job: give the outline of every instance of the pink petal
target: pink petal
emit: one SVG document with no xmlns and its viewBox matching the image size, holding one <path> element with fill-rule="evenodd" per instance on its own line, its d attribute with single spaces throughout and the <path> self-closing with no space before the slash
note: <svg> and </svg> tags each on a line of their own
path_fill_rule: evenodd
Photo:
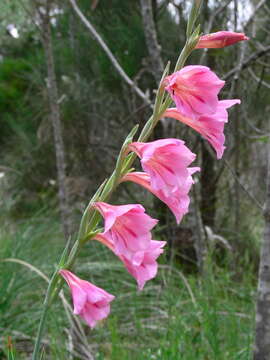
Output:
<svg viewBox="0 0 270 360">
<path fill-rule="evenodd" d="M 208 67 L 195 65 L 191 65 L 185 67 L 182 69 L 165 78 L 164 82 L 166 86 L 165 88 L 171 95 L 179 111 L 184 115 L 194 119 L 203 114 L 211 114 L 216 111 L 218 103 L 218 94 L 222 87 L 224 86 L 225 82 L 219 79 L 215 73 L 211 71 Z"/>
<path fill-rule="evenodd" d="M 73 300 L 74 308 L 74 314 L 77 315 L 81 312 L 87 301 L 87 294 L 83 289 L 81 286 L 81 279 L 80 279 L 68 270 L 60 270 L 59 272 L 64 278 L 68 284 L 71 290 Z"/>
<path fill-rule="evenodd" d="M 186 116 L 179 112 L 177 108 L 172 108 L 168 109 L 163 113 L 164 117 L 171 117 L 182 122 L 191 127 L 201 134 L 204 138 L 208 140 L 215 150 L 217 154 L 217 158 L 219 159 L 223 156 L 225 139 L 223 131 L 224 131 L 224 125 L 228 120 L 228 114 L 226 109 L 236 104 L 240 103 L 240 99 L 232 99 L 230 100 L 223 100 L 218 102 L 218 106 L 214 114 L 209 114 L 203 115 L 196 119 L 190 118 Z"/>
<path fill-rule="evenodd" d="M 104 202 L 95 202 L 93 206 L 95 208 L 101 213 L 105 221 L 105 232 L 111 229 L 111 228 L 114 224 L 117 218 L 120 217 L 131 210 L 137 209 L 145 211 L 144 210 L 144 209 L 141 205 L 137 204 L 125 205 L 117 206 L 108 204 Z"/>
<path fill-rule="evenodd" d="M 67 270 L 61 270 L 59 272 L 64 278 L 67 282 L 71 290 L 74 307 L 74 314 L 79 315 L 84 319 L 91 328 L 95 326 L 97 321 L 103 319 L 108 316 L 110 311 L 110 307 L 109 303 L 114 299 L 114 296 L 108 293 L 104 290 L 95 286 L 89 282 L 81 279 L 76 276 L 71 272 Z"/>
<path fill-rule="evenodd" d="M 117 253 L 114 248 L 110 249 L 116 254 L 124 264 L 130 274 L 137 280 L 138 286 L 141 291 L 146 281 L 151 279 L 156 276 L 158 266 L 156 260 L 163 251 L 163 247 L 167 244 L 163 241 L 150 240 L 148 246 L 145 250 L 134 252 L 131 259 L 126 257 L 124 253 L 118 254 Z M 100 233 L 99 236 L 94 238 L 100 241 Z M 101 238 L 105 236 L 102 234 Z"/>
<path fill-rule="evenodd" d="M 138 261 L 136 256 L 134 257 L 137 252 L 147 249 L 151 240 L 151 229 L 157 224 L 158 220 L 152 218 L 145 213 L 145 209 L 140 205 L 136 204 L 126 205 L 111 205 L 103 203 L 96 203 L 96 208 L 101 211 L 105 221 L 105 231 L 99 234 L 100 238 L 99 240 L 112 249 L 117 256 L 124 255 L 129 261 L 134 262 Z M 104 211 L 103 208 L 109 209 L 109 211 Z M 110 226 L 106 226 L 109 222 Z M 115 219 L 112 222 L 111 219 Z"/>
<path fill-rule="evenodd" d="M 244 33 L 239 33 L 228 31 L 220 31 L 218 32 L 209 34 L 201 36 L 198 43 L 197 42 L 196 48 L 221 48 L 232 45 L 240 41 L 246 40 L 250 40 L 249 39 Z"/>
<path fill-rule="evenodd" d="M 142 149 L 140 153 L 142 167 L 150 176 L 151 180 L 151 184 L 155 190 L 163 189 L 164 192 L 169 193 L 169 188 L 176 187 L 182 183 L 188 174 L 186 168 L 196 157 L 184 144 L 184 142 L 177 139 L 165 139 L 163 140 L 157 140 L 152 142 L 144 143 L 142 147 L 140 143 L 132 143 L 131 147 L 136 150 L 138 146 Z"/>
<path fill-rule="evenodd" d="M 188 192 L 189 192 L 193 182 L 191 175 L 200 170 L 197 166 L 193 168 L 187 168 L 188 172 L 188 176 L 182 186 L 172 191 L 168 195 L 162 190 L 156 190 L 152 187 L 150 178 L 149 174 L 141 172 L 135 172 L 129 173 L 124 176 L 121 181 L 131 181 L 136 183 L 142 186 L 146 189 L 151 192 L 167 205 L 176 217 L 177 223 L 179 223 L 184 215 L 188 212 L 189 200 Z"/>
<path fill-rule="evenodd" d="M 125 177 L 127 180 L 127 176 L 135 177 L 134 181 L 140 183 L 159 198 L 168 205 L 175 215 L 178 223 L 184 214 L 188 211 L 189 199 L 187 195 L 188 192 L 192 183 L 192 179 L 189 172 L 188 167 L 195 158 L 196 156 L 185 146 L 183 141 L 176 139 L 163 139 L 145 143 L 141 143 L 137 142 L 130 144 L 130 148 L 137 153 L 139 153 L 143 170 L 150 176 L 146 178 L 134 175 L 128 175 Z M 128 178 L 132 181 L 134 179 Z"/>
<path fill-rule="evenodd" d="M 164 247 L 166 243 L 163 241 L 158 241 L 152 240 L 150 245 L 148 249 L 144 253 L 144 258 L 142 262 L 137 266 L 131 263 L 124 257 L 122 259 L 128 271 L 137 281 L 139 290 L 142 290 L 146 282 L 147 281 L 155 277 L 157 273 L 158 265 L 156 261 L 157 258 L 163 251 L 162 247 Z"/>
</svg>

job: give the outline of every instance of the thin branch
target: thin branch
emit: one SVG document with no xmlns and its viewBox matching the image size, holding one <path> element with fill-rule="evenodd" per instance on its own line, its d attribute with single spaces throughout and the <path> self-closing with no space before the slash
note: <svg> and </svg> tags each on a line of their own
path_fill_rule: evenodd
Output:
<svg viewBox="0 0 270 360">
<path fill-rule="evenodd" d="M 266 10 L 266 11 L 270 16 L 270 11 L 269 7 L 265 4 L 264 5 L 264 10 Z"/>
<path fill-rule="evenodd" d="M 255 61 L 259 58 L 265 55 L 269 52 L 270 52 L 270 45 L 254 53 L 245 61 L 244 60 L 241 67 L 241 71 L 242 70 L 248 67 Z M 237 66 L 228 72 L 223 78 L 223 80 L 226 80 L 230 78 L 236 73 L 239 71 L 239 65 L 237 65 Z"/>
<path fill-rule="evenodd" d="M 34 25 L 40 34 L 41 36 L 42 34 L 42 30 L 39 24 L 35 21 L 36 15 L 35 13 L 31 12 L 31 10 L 27 8 L 27 6 L 25 5 L 23 0 L 19 0 L 19 2 L 22 8 L 28 16 L 33 25 Z M 38 14 L 40 15 L 40 13 L 38 10 Z"/>
<path fill-rule="evenodd" d="M 157 85 L 158 85 L 163 72 L 164 66 L 161 56 L 161 47 L 158 42 L 156 29 L 153 16 L 152 0 L 140 0 L 141 11 L 143 23 L 145 37 L 148 50 L 153 69 L 154 69 L 153 74 L 155 78 Z"/>
<path fill-rule="evenodd" d="M 44 15 L 40 13 L 41 19 L 42 38 L 41 38 L 43 45 L 47 67 L 47 88 L 48 102 L 50 113 L 50 117 L 52 125 L 55 150 L 58 185 L 58 191 L 61 220 L 65 238 L 68 239 L 72 231 L 71 210 L 69 198 L 69 194 L 66 181 L 67 177 L 67 170 L 66 153 L 65 149 L 60 111 L 60 107 L 58 102 L 59 98 L 58 86 L 57 86 L 55 66 L 50 20 L 51 0 L 46 0 L 46 11 Z"/>
<path fill-rule="evenodd" d="M 226 166 L 229 170 L 242 189 L 254 203 L 261 212 L 263 212 L 263 207 L 257 200 L 245 187 L 241 182 L 239 178 L 236 174 L 227 160 L 225 159 L 224 161 Z"/>
<path fill-rule="evenodd" d="M 244 30 L 245 32 L 246 30 L 249 25 L 253 20 L 256 14 L 261 7 L 265 4 L 266 0 L 261 0 L 256 6 L 253 11 L 252 14 L 247 21 L 243 28 Z"/>
<path fill-rule="evenodd" d="M 227 2 L 215 10 L 211 16 L 209 21 L 208 24 L 206 31 L 206 33 L 210 33 L 211 30 L 213 25 L 214 20 L 216 19 L 219 14 L 223 12 L 228 5 L 232 2 L 232 0 L 228 0 Z"/>
<path fill-rule="evenodd" d="M 253 69 L 248 68 L 248 71 L 252 77 L 253 77 L 255 81 L 269 89 L 270 89 L 270 83 L 267 82 L 256 76 L 256 74 L 251 70 Z"/>
<path fill-rule="evenodd" d="M 0 172 L 4 172 L 4 173 L 8 171 L 10 171 L 18 174 L 22 174 L 21 172 L 16 169 L 9 167 L 0 165 Z"/>
<path fill-rule="evenodd" d="M 69 0 L 71 5 L 75 12 L 86 27 L 90 32 L 93 37 L 99 44 L 102 48 L 110 60 L 112 64 L 116 70 L 122 78 L 136 93 L 144 102 L 151 106 L 152 104 L 148 97 L 146 95 L 132 80 L 126 73 L 121 66 L 107 45 L 87 18 L 86 18 L 77 5 L 76 0 Z"/>
</svg>

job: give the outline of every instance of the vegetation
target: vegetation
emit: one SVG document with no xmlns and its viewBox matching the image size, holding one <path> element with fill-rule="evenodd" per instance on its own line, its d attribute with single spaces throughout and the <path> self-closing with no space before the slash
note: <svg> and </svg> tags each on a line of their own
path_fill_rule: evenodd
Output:
<svg viewBox="0 0 270 360">
<path fill-rule="evenodd" d="M 252 40 L 228 48 L 205 51 L 196 50 L 189 59 L 190 64 L 201 63 L 212 67 L 226 83 L 222 98 L 241 98 L 241 107 L 231 110 L 226 131 L 226 151 L 224 159 L 215 162 L 207 144 L 191 130 L 168 119 L 156 129 L 155 137 L 175 137 L 185 140 L 189 147 L 198 154 L 196 166 L 201 166 L 202 171 L 195 184 L 189 213 L 178 227 L 171 213 L 151 196 L 134 184 L 124 184 L 113 198 L 114 203 L 142 202 L 152 216 L 161 219 L 154 238 L 168 241 L 168 246 L 160 262 L 158 277 L 147 284 L 143 292 L 138 292 L 135 283 L 116 258 L 97 242 L 85 248 L 76 264 L 76 273 L 117 296 L 108 320 L 92 331 L 72 315 L 67 288 L 53 305 L 48 320 L 48 331 L 43 340 L 44 359 L 102 359 L 160 360 L 251 359 L 254 339 L 254 321 L 259 253 L 263 224 L 262 209 L 265 199 L 268 135 L 266 116 L 269 105 L 269 24 L 267 17 L 270 9 L 266 2 L 244 1 L 221 1 L 217 4 L 204 0 L 201 18 L 204 33 L 227 29 L 245 32 Z M 49 102 L 47 91 L 48 78 L 38 12 L 39 0 L 4 1 L 0 6 L 2 31 L 0 35 L 0 207 L 0 359 L 27 359 L 31 356 L 48 279 L 54 270 L 65 244 L 59 210 L 57 168 Z M 118 74 L 107 56 L 90 34 L 69 4 L 54 0 L 52 4 L 51 25 L 59 109 L 63 134 L 66 163 L 66 182 L 73 242 L 83 209 L 99 184 L 112 172 L 120 146 L 127 134 L 137 122 L 141 129 L 151 112 L 150 108 Z M 125 72 L 152 101 L 157 87 L 156 78 L 141 16 L 140 1 L 102 0 L 80 0 L 78 5 L 105 41 Z M 154 0 L 152 4 L 154 21 L 163 64 L 175 62 L 185 41 L 185 32 L 189 2 Z M 197 236 L 203 234 L 205 250 L 203 273 L 198 268 Z M 13 36 L 9 29 L 11 23 L 17 28 L 20 37 Z"/>
<path fill-rule="evenodd" d="M 76 271 L 86 278 L 97 283 L 113 294 L 119 294 L 112 306 L 112 314 L 106 322 L 90 333 L 83 325 L 91 352 L 95 359 L 199 359 L 251 359 L 253 335 L 253 319 L 256 284 L 256 275 L 247 262 L 243 259 L 241 272 L 232 268 L 232 255 L 228 254 L 222 266 L 215 265 L 210 252 L 207 266 L 208 272 L 207 278 L 201 279 L 191 274 L 183 273 L 179 264 L 168 264 L 166 257 L 162 259 L 158 277 L 146 286 L 144 292 L 137 292 L 135 283 L 126 272 L 121 264 L 103 247 L 97 243 L 85 250 L 77 264 Z M 3 360 L 7 351 L 7 338 L 11 335 L 17 359 L 26 359 L 31 352 L 33 339 L 35 335 L 41 310 L 40 306 L 46 289 L 46 282 L 37 271 L 47 275 L 51 273 L 64 244 L 59 229 L 59 224 L 52 215 L 46 211 L 34 216 L 29 220 L 22 221 L 15 229 L 7 225 L 1 229 L 1 261 L 0 265 L 1 277 L 1 320 L 1 351 Z M 48 320 L 48 333 L 44 340 L 44 349 L 49 359 L 67 359 L 70 346 L 67 334 L 71 324 L 61 301 L 55 301 Z M 20 258 L 24 263 L 12 262 Z M 83 348 L 83 343 L 79 342 L 79 349 Z M 69 301 L 69 292 L 66 297 Z"/>
</svg>

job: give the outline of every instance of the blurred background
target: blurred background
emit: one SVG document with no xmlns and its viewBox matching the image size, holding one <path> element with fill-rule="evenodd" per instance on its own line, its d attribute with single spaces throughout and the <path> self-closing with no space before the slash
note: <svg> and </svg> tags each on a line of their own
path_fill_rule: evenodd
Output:
<svg viewBox="0 0 270 360">
<path fill-rule="evenodd" d="M 138 123 L 142 127 L 151 114 L 151 104 L 165 65 L 170 61 L 173 67 L 185 42 L 187 16 L 192 2 L 183 0 L 78 0 L 77 4 L 90 25 L 94 27 L 130 79 L 149 99 L 140 96 L 120 75 L 79 14 L 74 1 L 40 0 L 2 0 L 0 6 L 0 284 L 0 359 L 7 359 L 8 342 L 12 341 L 16 359 L 30 359 L 47 283 L 46 279 L 52 272 L 65 245 L 65 238 L 70 234 L 74 237 L 84 208 L 97 187 L 113 170 L 121 144 L 133 126 Z M 161 259 L 158 277 L 147 284 L 143 292 L 137 292 L 135 281 L 126 272 L 121 263 L 100 244 L 92 243 L 85 247 L 76 264 L 76 274 L 117 296 L 108 320 L 92 331 L 73 317 L 65 299 L 70 303 L 69 293 L 53 304 L 48 321 L 48 331 L 43 340 L 44 359 L 159 359 L 222 359 L 250 359 L 252 350 L 257 269 L 263 224 L 262 211 L 266 193 L 267 147 L 269 137 L 270 85 L 270 4 L 268 0 L 204 0 L 200 18 L 203 33 L 228 30 L 246 33 L 250 40 L 223 49 L 195 50 L 187 63 L 209 65 L 226 83 L 220 98 L 241 98 L 242 104 L 229 110 L 229 122 L 226 126 L 226 151 L 222 160 L 217 160 L 206 142 L 191 129 L 171 119 L 162 119 L 155 131 L 154 138 L 173 137 L 185 140 L 187 146 L 198 155 L 195 163 L 201 170 L 192 189 L 190 211 L 178 227 L 169 210 L 158 200 L 134 184 L 128 183 L 119 187 L 112 203 L 142 203 L 152 217 L 161 219 L 154 233 L 156 239 L 169 242 Z"/>
</svg>

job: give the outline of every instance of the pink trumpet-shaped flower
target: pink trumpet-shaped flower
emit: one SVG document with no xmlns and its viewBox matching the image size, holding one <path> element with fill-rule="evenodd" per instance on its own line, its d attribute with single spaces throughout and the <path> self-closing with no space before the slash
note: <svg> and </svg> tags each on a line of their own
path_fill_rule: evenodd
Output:
<svg viewBox="0 0 270 360">
<path fill-rule="evenodd" d="M 156 276 L 158 268 L 158 264 L 156 260 L 164 250 L 162 249 L 166 243 L 165 241 L 161 241 L 151 240 L 149 248 L 141 253 L 142 259 L 141 263 L 137 265 L 132 264 L 132 263 L 123 257 L 123 261 L 128 271 L 137 281 L 139 290 L 142 290 L 146 282 L 147 281 L 154 278 Z"/>
<path fill-rule="evenodd" d="M 103 216 L 105 223 L 105 228 L 103 233 L 101 233 L 113 247 L 113 250 L 117 256 L 123 256 L 134 265 L 140 264 L 141 260 L 141 252 L 148 249 L 151 241 L 151 229 L 157 224 L 158 220 L 155 220 L 145 213 L 145 209 L 139 204 L 121 205 L 117 206 L 108 204 L 103 202 L 97 202 L 93 205 Z"/>
<path fill-rule="evenodd" d="M 96 325 L 97 321 L 101 320 L 105 318 L 109 315 L 110 311 L 110 303 L 115 297 L 104 290 L 94 285 L 87 281 L 81 279 L 76 276 L 71 272 L 67 270 L 60 270 L 59 272 L 63 277 L 66 281 L 70 288 L 73 300 L 74 308 L 74 314 L 79 316 L 85 320 L 88 325 L 92 328 Z"/>
<path fill-rule="evenodd" d="M 146 143 L 138 142 L 134 142 L 129 145 L 129 149 L 135 152 L 140 157 L 143 170 L 150 175 L 151 187 L 153 191 L 162 192 L 167 198 L 173 193 L 184 187 L 190 174 L 188 168 L 187 168 L 196 157 L 184 144 L 184 142 L 178 139 L 164 139 Z"/>
<path fill-rule="evenodd" d="M 218 159 L 222 158 L 225 147 L 224 148 L 225 137 L 223 132 L 225 123 L 228 121 L 228 113 L 226 109 L 236 104 L 240 104 L 241 101 L 238 99 L 233 99 L 231 100 L 225 100 L 219 101 L 217 111 L 213 114 L 200 116 L 198 119 L 194 119 L 184 116 L 177 108 L 173 108 L 167 109 L 163 115 L 164 117 L 168 117 L 176 119 L 188 125 L 194 129 L 201 134 L 204 138 L 208 140 L 215 150 L 217 154 Z"/>
<path fill-rule="evenodd" d="M 250 40 L 249 39 L 244 33 L 239 33 L 228 31 L 220 31 L 218 32 L 209 34 L 201 36 L 196 46 L 196 48 L 221 48 L 232 45 L 240 41 L 246 40 Z"/>
<path fill-rule="evenodd" d="M 132 172 L 127 174 L 123 177 L 121 181 L 131 181 L 136 183 L 142 186 L 146 189 L 151 192 L 167 205 L 175 216 L 177 223 L 179 224 L 183 217 L 188 211 L 190 200 L 188 194 L 193 183 L 192 174 L 200 170 L 200 167 L 188 168 L 189 175 L 187 177 L 185 182 L 179 187 L 174 190 L 167 196 L 162 189 L 158 190 L 154 190 L 151 186 L 151 182 L 150 175 L 146 173 L 142 172 Z"/>
<path fill-rule="evenodd" d="M 178 110 L 186 116 L 192 118 L 196 118 L 202 115 L 215 113 L 218 105 L 218 94 L 222 87 L 224 86 L 225 82 L 218 78 L 217 75 L 206 66 L 190 65 L 166 77 L 164 81 L 165 88 L 170 94 L 175 103 Z"/>
<path fill-rule="evenodd" d="M 139 290 L 142 290 L 146 282 L 156 276 L 158 268 L 158 264 L 156 260 L 163 251 L 163 247 L 165 246 L 166 242 L 162 241 L 150 240 L 150 242 L 147 249 L 139 251 L 134 254 L 134 258 L 137 261 L 131 261 L 123 255 L 117 255 L 114 244 L 108 234 L 102 233 L 95 235 L 95 239 L 99 241 L 111 249 L 120 259 L 124 264 L 129 273 L 136 279 L 138 286 Z"/>
</svg>

